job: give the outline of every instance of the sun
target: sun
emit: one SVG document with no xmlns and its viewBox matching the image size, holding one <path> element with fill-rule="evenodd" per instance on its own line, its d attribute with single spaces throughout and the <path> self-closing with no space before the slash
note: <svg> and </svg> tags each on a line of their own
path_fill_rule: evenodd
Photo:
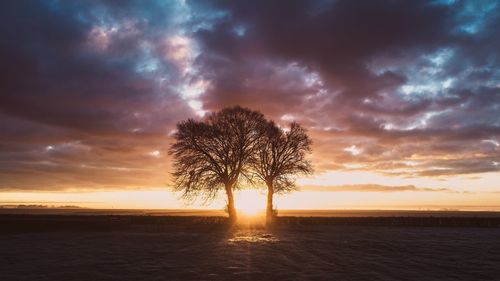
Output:
<svg viewBox="0 0 500 281">
<path fill-rule="evenodd" d="M 242 216 L 249 217 L 254 217 L 259 216 L 264 214 L 265 206 L 266 199 L 264 194 L 262 194 L 255 190 L 240 190 L 236 195 L 236 205 L 238 213 Z"/>
<path fill-rule="evenodd" d="M 262 209 L 254 208 L 237 208 L 238 212 L 240 215 L 252 217 L 257 216 L 263 212 L 263 210 Z"/>
</svg>

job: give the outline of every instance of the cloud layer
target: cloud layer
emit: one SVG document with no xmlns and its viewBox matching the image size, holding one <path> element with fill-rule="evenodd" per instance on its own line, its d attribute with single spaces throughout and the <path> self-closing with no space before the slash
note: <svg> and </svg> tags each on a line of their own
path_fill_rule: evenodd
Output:
<svg viewBox="0 0 500 281">
<path fill-rule="evenodd" d="M 450 190 L 445 188 L 433 188 L 417 187 L 413 185 L 395 186 L 389 186 L 374 184 L 363 184 L 359 185 L 347 185 L 325 186 L 304 186 L 303 189 L 310 191 L 318 191 L 341 192 L 403 192 L 407 191 L 418 192 L 450 192 Z"/>
<path fill-rule="evenodd" d="M 361 170 L 406 177 L 439 177 L 500 171 L 500 75 L 498 51 L 500 47 L 500 5 L 495 1 L 293 1 L 22 1 L 1 3 L 0 48 L 0 190 L 37 190 L 165 186 L 168 182 L 169 160 L 165 153 L 170 141 L 169 135 L 177 121 L 236 104 L 257 109 L 281 123 L 297 120 L 307 127 L 314 141 L 314 161 L 318 173 L 335 170 Z"/>
</svg>

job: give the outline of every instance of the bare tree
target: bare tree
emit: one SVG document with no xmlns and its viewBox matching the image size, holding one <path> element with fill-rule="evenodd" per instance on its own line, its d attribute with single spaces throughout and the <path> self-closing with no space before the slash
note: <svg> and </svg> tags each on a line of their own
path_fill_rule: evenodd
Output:
<svg viewBox="0 0 500 281">
<path fill-rule="evenodd" d="M 237 106 L 226 108 L 210 115 L 202 121 L 198 121 L 191 119 L 178 123 L 175 138 L 176 142 L 171 146 L 170 153 L 174 158 L 174 186 L 178 191 L 182 191 L 185 198 L 195 198 L 201 196 L 211 200 L 220 190 L 224 190 L 227 196 L 228 213 L 231 220 L 235 221 L 237 216 L 234 201 L 233 191 L 238 188 L 240 178 L 250 179 L 249 163 L 255 153 L 256 145 L 260 138 L 261 133 L 266 121 L 263 115 L 259 112 Z"/>
<path fill-rule="evenodd" d="M 256 157 L 252 163 L 252 167 L 254 171 L 254 175 L 266 184 L 268 191 L 267 197 L 266 216 L 267 222 L 271 222 L 273 217 L 273 197 L 275 193 L 281 193 L 288 192 L 295 189 L 295 183 L 294 176 L 297 174 L 308 174 L 312 172 L 311 162 L 306 159 L 306 154 L 311 152 L 311 147 L 312 141 L 308 136 L 305 129 L 295 122 L 291 123 L 289 130 L 286 131 L 279 127 L 273 122 L 269 122 L 262 134 L 259 143 Z"/>
</svg>

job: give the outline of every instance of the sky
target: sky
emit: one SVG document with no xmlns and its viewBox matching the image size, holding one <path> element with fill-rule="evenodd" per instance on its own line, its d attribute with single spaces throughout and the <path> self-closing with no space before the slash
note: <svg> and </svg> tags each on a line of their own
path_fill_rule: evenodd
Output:
<svg viewBox="0 0 500 281">
<path fill-rule="evenodd" d="M 27 1 L 2 1 L 0 14 L 0 204 L 29 202 L 124 208 L 165 208 L 222 207 L 221 200 L 208 204 L 186 203 L 170 190 L 171 159 L 168 153 L 176 123 L 187 118 L 197 118 L 227 106 L 240 105 L 260 111 L 283 126 L 296 120 L 306 128 L 314 143 L 311 158 L 315 171 L 313 175 L 296 179 L 300 191 L 278 197 L 278 207 L 291 209 L 382 208 L 471 208 L 500 209 L 500 1 L 463 1 L 455 0 L 411 1 L 304 0 L 278 1 L 126 1 Z M 263 201 L 261 192 L 240 191 L 239 203 Z"/>
</svg>

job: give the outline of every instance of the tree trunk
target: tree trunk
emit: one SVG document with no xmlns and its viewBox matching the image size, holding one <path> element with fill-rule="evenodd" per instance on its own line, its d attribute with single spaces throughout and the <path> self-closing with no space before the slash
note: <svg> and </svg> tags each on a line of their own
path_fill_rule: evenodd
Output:
<svg viewBox="0 0 500 281">
<path fill-rule="evenodd" d="M 226 191 L 228 199 L 228 204 L 227 209 L 228 207 L 228 212 L 229 218 L 232 223 L 236 222 L 237 218 L 237 214 L 235 206 L 233 193 L 232 186 L 231 184 L 227 184 L 226 187 Z"/>
<path fill-rule="evenodd" d="M 273 212 L 273 197 L 274 193 L 273 184 L 272 182 L 267 182 L 268 192 L 267 197 L 266 216 L 266 221 L 267 223 L 271 223 L 273 220 L 274 215 Z"/>
</svg>

